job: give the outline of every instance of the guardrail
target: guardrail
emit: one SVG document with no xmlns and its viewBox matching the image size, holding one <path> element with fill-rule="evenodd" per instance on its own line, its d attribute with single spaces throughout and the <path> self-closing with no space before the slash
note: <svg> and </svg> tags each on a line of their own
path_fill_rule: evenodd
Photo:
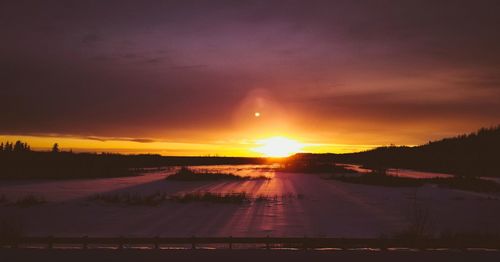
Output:
<svg viewBox="0 0 500 262">
<path fill-rule="evenodd" d="M 148 245 L 156 249 L 163 245 L 189 245 L 192 249 L 196 249 L 198 245 L 217 244 L 224 244 L 227 248 L 232 249 L 234 244 L 261 244 L 263 248 L 270 249 L 274 247 L 290 247 L 303 249 L 326 248 L 351 249 L 360 248 L 376 248 L 384 250 L 392 248 L 436 249 L 440 248 L 457 249 L 483 248 L 494 249 L 500 249 L 500 239 L 468 239 L 464 238 L 456 239 L 387 239 L 379 238 L 375 239 L 359 238 L 322 238 L 300 237 L 198 237 L 97 237 L 59 237 L 50 236 L 46 237 L 22 237 L 6 241 L 0 241 L 0 246 L 18 247 L 24 245 L 45 245 L 46 248 L 52 248 L 56 245 L 79 245 L 82 249 L 86 249 L 91 245 L 113 245 L 117 248 L 123 248 L 127 245 Z"/>
</svg>

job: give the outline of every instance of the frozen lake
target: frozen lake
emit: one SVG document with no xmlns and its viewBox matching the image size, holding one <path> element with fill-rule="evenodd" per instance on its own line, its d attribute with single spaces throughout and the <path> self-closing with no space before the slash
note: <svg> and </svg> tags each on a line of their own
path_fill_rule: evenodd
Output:
<svg viewBox="0 0 500 262">
<path fill-rule="evenodd" d="M 237 165 L 233 166 L 197 167 L 236 173 L 249 176 L 269 176 L 270 180 L 196 182 L 167 181 L 163 179 L 174 171 L 164 171 L 133 177 L 59 181 L 49 180 L 0 181 L 0 194 L 12 200 L 30 194 L 43 196 L 49 203 L 25 208 L 0 204 L 0 216 L 22 221 L 24 232 L 28 235 L 80 236 L 193 236 L 317 236 L 340 237 L 375 237 L 394 234 L 407 228 L 411 220 L 411 215 L 415 195 L 420 206 L 428 210 L 431 232 L 475 232 L 500 233 L 500 196 L 439 188 L 431 185 L 418 188 L 394 188 L 349 184 L 323 178 L 319 175 L 310 174 L 275 172 L 267 166 Z M 264 195 L 268 196 L 299 195 L 304 197 L 292 197 L 270 202 L 255 202 L 240 204 L 166 202 L 156 206 L 130 206 L 90 202 L 85 199 L 97 193 L 110 193 L 129 192 L 143 194 L 162 192 L 169 194 L 192 192 L 245 192 L 253 196 Z"/>
</svg>

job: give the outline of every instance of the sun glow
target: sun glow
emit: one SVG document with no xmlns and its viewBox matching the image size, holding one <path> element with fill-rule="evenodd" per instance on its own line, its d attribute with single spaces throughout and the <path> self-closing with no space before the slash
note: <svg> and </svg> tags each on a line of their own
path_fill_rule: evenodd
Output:
<svg viewBox="0 0 500 262">
<path fill-rule="evenodd" d="M 283 137 L 274 137 L 266 139 L 258 140 L 257 143 L 260 147 L 253 148 L 253 151 L 258 152 L 268 157 L 286 157 L 296 153 L 300 152 L 304 145 L 296 141 Z"/>
</svg>

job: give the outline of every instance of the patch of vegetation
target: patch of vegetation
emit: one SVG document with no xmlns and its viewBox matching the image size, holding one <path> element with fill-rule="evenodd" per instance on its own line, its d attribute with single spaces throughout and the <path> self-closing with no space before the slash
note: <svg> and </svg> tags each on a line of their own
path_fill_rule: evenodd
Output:
<svg viewBox="0 0 500 262">
<path fill-rule="evenodd" d="M 172 201 L 181 203 L 200 202 L 204 202 L 228 204 L 258 203 L 269 202 L 276 202 L 280 200 L 299 199 L 303 199 L 305 195 L 299 194 L 287 194 L 279 196 L 278 195 L 270 196 L 261 194 L 256 197 L 253 197 L 245 192 L 231 192 L 227 193 L 205 192 L 192 192 L 170 195 L 158 192 L 152 194 L 142 195 L 137 193 L 123 192 L 122 193 L 106 194 L 98 194 L 88 197 L 87 201 L 101 202 L 102 203 L 117 204 L 134 206 L 156 206 L 167 201 Z"/>
<path fill-rule="evenodd" d="M 282 168 L 277 169 L 277 171 L 297 173 L 318 173 L 341 174 L 346 174 L 355 173 L 357 172 L 352 170 L 336 164 L 331 161 L 323 162 L 301 157 L 298 155 L 294 157 L 291 157 L 284 163 Z"/>
<path fill-rule="evenodd" d="M 346 175 L 334 175 L 329 178 L 349 183 L 371 185 L 393 187 L 418 187 L 427 184 L 434 184 L 441 187 L 461 190 L 468 191 L 489 193 L 500 192 L 500 184 L 493 181 L 483 179 L 474 177 L 468 177 L 458 176 L 442 178 L 428 178 L 422 179 L 403 177 L 391 176 L 386 174 L 385 171 L 373 171 L 372 173 L 364 174 L 359 174 L 354 176 Z"/>
<path fill-rule="evenodd" d="M 416 189 L 411 197 L 412 203 L 408 207 L 406 214 L 409 223 L 407 228 L 401 232 L 395 235 L 396 238 L 405 239 L 417 239 L 428 238 L 433 236 L 432 231 L 432 213 L 430 208 L 423 200 L 419 198 L 417 193 L 419 189 Z"/>
<path fill-rule="evenodd" d="M 158 205 L 167 199 L 167 195 L 163 193 L 155 193 L 148 195 L 141 195 L 137 193 L 123 192 L 122 193 L 106 194 L 98 194 L 91 196 L 86 200 L 106 203 L 117 204 L 131 205 L 150 206 L 156 206 Z"/>
<path fill-rule="evenodd" d="M 223 193 L 201 192 L 193 192 L 180 194 L 170 195 L 163 193 L 159 193 L 159 192 L 147 195 L 143 195 L 136 193 L 122 192 L 124 193 L 106 194 L 98 194 L 90 197 L 86 200 L 115 204 L 131 205 L 146 206 L 156 206 L 166 201 L 173 201 L 182 203 L 195 202 L 231 203 L 239 203 L 250 202 L 251 198 L 245 192 L 235 193 Z"/>
<path fill-rule="evenodd" d="M 298 199 L 300 200 L 304 199 L 304 195 L 299 193 L 299 194 L 288 193 L 286 194 L 281 195 L 277 195 L 269 196 L 271 195 L 260 194 L 256 197 L 254 198 L 254 202 L 259 203 L 277 202 L 281 200 L 282 201 L 290 200 L 294 199 Z"/>
<path fill-rule="evenodd" d="M 500 184 L 493 181 L 483 179 L 474 177 L 466 177 L 456 176 L 458 177 L 446 178 L 437 178 L 425 179 L 430 183 L 436 184 L 443 187 L 462 190 L 466 191 L 481 192 L 492 193 L 496 192 L 500 192 Z"/>
<path fill-rule="evenodd" d="M 417 187 L 421 186 L 425 184 L 425 179 L 417 179 L 404 177 L 390 176 L 384 172 L 378 171 L 374 171 L 368 174 L 346 175 L 334 175 L 329 178 L 331 179 L 338 180 L 344 182 L 358 184 L 371 185 L 393 187 Z"/>
<path fill-rule="evenodd" d="M 264 176 L 253 177 L 249 176 L 241 176 L 230 173 L 214 172 L 210 172 L 205 170 L 199 171 L 193 170 L 187 167 L 182 167 L 174 174 L 170 175 L 166 177 L 166 180 L 183 181 L 207 181 L 230 180 L 248 180 L 267 179 L 271 179 Z"/>
<path fill-rule="evenodd" d="M 188 193 L 170 196 L 169 200 L 175 201 L 183 203 L 190 202 L 205 202 L 222 203 L 237 204 L 241 204 L 246 202 L 250 202 L 251 200 L 250 196 L 246 192 L 230 193 L 223 193 L 201 192 L 195 192 L 191 193 Z"/>
<path fill-rule="evenodd" d="M 137 174 L 155 173 L 156 172 L 170 171 L 173 167 L 139 167 L 137 168 L 129 168 L 129 171 L 134 173 Z"/>
<path fill-rule="evenodd" d="M 12 205 L 20 207 L 29 207 L 44 204 L 46 203 L 46 201 L 43 197 L 39 196 L 31 195 L 26 195 L 18 199 L 12 203 Z"/>
<path fill-rule="evenodd" d="M 256 204 L 257 203 L 260 203 L 272 201 L 276 201 L 278 200 L 278 196 L 277 195 L 273 196 L 268 196 L 263 194 L 259 194 L 255 199 Z"/>
</svg>

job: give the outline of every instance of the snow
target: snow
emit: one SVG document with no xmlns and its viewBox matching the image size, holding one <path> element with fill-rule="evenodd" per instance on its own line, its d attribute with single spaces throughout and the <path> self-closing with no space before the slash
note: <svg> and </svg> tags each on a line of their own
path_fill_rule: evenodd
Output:
<svg viewBox="0 0 500 262">
<path fill-rule="evenodd" d="M 450 174 L 449 174 L 433 172 L 427 172 L 419 171 L 404 169 L 396 169 L 392 168 L 387 170 L 387 174 L 393 176 L 404 177 L 420 179 L 435 178 L 450 178 L 454 176 Z"/>
<path fill-rule="evenodd" d="M 84 236 L 267 236 L 377 237 L 397 233 L 408 227 L 415 194 L 422 206 L 429 210 L 429 217 L 432 232 L 475 232 L 500 233 L 500 196 L 460 191 L 429 186 L 418 188 L 393 188 L 350 184 L 324 179 L 320 175 L 276 172 L 266 166 L 240 165 L 235 166 L 197 167 L 203 169 L 215 169 L 224 172 L 235 172 L 242 175 L 259 176 L 263 175 L 273 178 L 269 180 L 199 182 L 168 181 L 163 179 L 174 171 L 165 171 L 133 177 L 58 181 L 52 180 L 0 181 L 0 194 L 12 200 L 30 194 L 44 197 L 49 203 L 25 208 L 8 205 L 0 205 L 0 217 L 9 217 L 21 220 L 27 235 Z M 91 202 L 85 199 L 97 193 L 132 192 L 147 194 L 162 192 L 173 194 L 198 191 L 207 192 L 246 192 L 255 197 L 259 195 L 303 195 L 304 197 L 285 198 L 275 202 L 237 204 L 165 202 L 158 206 L 129 206 Z"/>
</svg>

